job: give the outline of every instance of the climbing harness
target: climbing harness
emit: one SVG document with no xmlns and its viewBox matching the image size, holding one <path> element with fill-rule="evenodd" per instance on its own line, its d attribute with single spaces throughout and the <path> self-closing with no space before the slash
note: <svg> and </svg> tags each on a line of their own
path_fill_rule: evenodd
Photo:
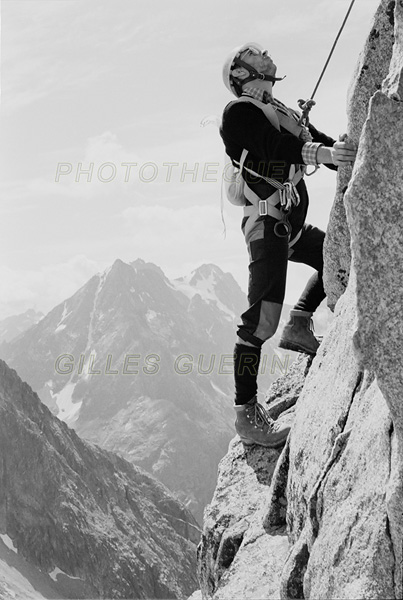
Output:
<svg viewBox="0 0 403 600">
<path fill-rule="evenodd" d="M 247 150 L 243 149 L 239 163 L 235 161 L 230 161 L 229 179 L 222 180 L 221 197 L 221 215 L 225 226 L 223 215 L 223 187 L 230 202 L 239 206 L 244 206 L 244 216 L 248 217 L 244 232 L 246 237 L 253 229 L 258 218 L 262 216 L 273 216 L 276 220 L 274 231 L 278 237 L 288 237 L 289 243 L 289 248 L 296 243 L 301 235 L 301 231 L 291 240 L 291 233 L 292 229 L 288 217 L 292 207 L 298 205 L 300 201 L 296 186 L 304 175 L 311 176 L 318 170 L 319 166 L 315 166 L 313 171 L 307 173 L 306 167 L 300 167 L 296 172 L 293 164 L 294 174 L 290 171 L 288 180 L 284 184 L 256 173 L 244 166 Z M 298 99 L 298 104 L 303 114 L 293 113 L 298 117 L 296 121 L 285 115 L 278 114 L 270 104 L 264 104 L 252 98 L 241 96 L 242 88 L 232 76 L 232 70 L 236 66 L 245 68 L 249 74 L 242 84 L 255 80 L 270 80 L 274 83 L 281 79 L 262 74 L 242 60 L 243 53 L 249 50 L 253 53 L 265 52 L 260 45 L 254 43 L 246 44 L 233 50 L 226 60 L 223 70 L 223 80 L 228 90 L 238 97 L 238 101 L 246 101 L 256 104 L 264 113 L 273 126 L 280 130 L 280 125 L 300 138 L 302 131 L 308 128 L 310 111 L 315 104 L 314 98 L 354 4 L 356 0 L 352 0 L 312 94 L 309 100 Z M 267 182 L 276 188 L 275 192 L 265 200 L 261 200 L 258 195 L 253 192 L 243 179 L 242 174 L 243 169 Z M 246 206 L 246 200 L 251 204 Z M 275 207 L 280 203 L 280 208 Z"/>
<path fill-rule="evenodd" d="M 248 152 L 245 148 L 242 153 L 237 172 L 238 200 L 235 204 L 244 206 L 244 216 L 253 220 L 246 224 L 245 235 L 252 228 L 257 218 L 263 216 L 270 216 L 276 219 L 274 227 L 274 231 L 277 237 L 291 237 L 291 226 L 289 222 L 289 215 L 293 206 L 298 206 L 300 199 L 296 186 L 303 176 L 304 170 L 300 169 L 296 171 L 292 179 L 282 184 L 276 180 L 263 176 L 244 166 L 244 162 Z M 243 169 L 251 174 L 264 180 L 277 189 L 274 193 L 266 199 L 260 199 L 258 195 L 248 186 L 241 175 Z M 298 241 L 301 234 L 301 230 L 294 238 L 289 240 L 289 249 Z M 250 204 L 246 205 L 247 200 Z M 242 196 L 242 205 L 240 200 Z M 279 208 L 276 207 L 280 204 Z"/>
<path fill-rule="evenodd" d="M 303 99 L 298 99 L 298 104 L 302 111 L 301 117 L 299 121 L 299 125 L 303 125 L 308 126 L 309 122 L 309 114 L 312 107 L 316 104 L 313 99 L 316 93 L 324 75 L 339 39 L 342 32 L 355 2 L 355 0 L 352 0 L 349 7 L 343 22 L 340 28 L 325 64 L 312 94 L 309 100 L 304 101 Z"/>
<path fill-rule="evenodd" d="M 249 218 L 245 225 L 245 236 L 247 236 L 253 228 L 258 218 L 264 216 L 270 216 L 277 220 L 274 226 L 274 232 L 277 237 L 289 239 L 289 249 L 297 242 L 301 234 L 301 230 L 291 240 L 291 225 L 289 221 L 289 215 L 293 206 L 298 206 L 300 199 L 296 186 L 303 176 L 303 170 L 300 169 L 295 172 L 293 178 L 282 184 L 278 181 L 261 175 L 244 166 L 240 162 L 240 170 L 242 168 L 251 174 L 264 180 L 271 185 L 276 188 L 276 191 L 266 199 L 261 199 L 244 181 L 244 197 L 250 204 L 244 206 L 244 216 Z"/>
<path fill-rule="evenodd" d="M 273 216 L 277 222 L 274 227 L 274 231 L 277 237 L 289 237 L 289 248 L 294 245 L 301 235 L 301 231 L 291 240 L 291 226 L 289 222 L 289 214 L 293 206 L 298 206 L 300 199 L 296 186 L 305 174 L 305 168 L 301 167 L 296 170 L 294 165 L 291 165 L 288 180 L 284 183 L 262 175 L 244 166 L 245 161 L 248 151 L 243 149 L 239 163 L 235 160 L 236 169 L 232 164 L 229 173 L 229 177 L 226 178 L 225 189 L 228 200 L 235 205 L 244 206 L 244 216 L 249 218 L 245 228 L 245 236 L 253 227 L 258 217 L 265 216 Z M 257 106 L 276 129 L 280 130 L 280 125 L 298 137 L 302 129 L 293 118 L 277 113 L 270 104 L 265 104 L 253 98 L 246 96 L 242 96 L 236 102 L 249 102 Z M 266 199 L 262 200 L 247 184 L 242 176 L 243 169 L 268 183 L 277 190 Z M 250 204 L 246 206 L 247 200 Z"/>
</svg>

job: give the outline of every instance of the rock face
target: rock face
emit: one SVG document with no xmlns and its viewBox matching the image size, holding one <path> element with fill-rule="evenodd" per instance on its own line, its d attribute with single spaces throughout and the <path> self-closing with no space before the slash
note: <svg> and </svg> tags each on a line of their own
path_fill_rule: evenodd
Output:
<svg viewBox="0 0 403 600">
<path fill-rule="evenodd" d="M 399 461 L 391 462 L 392 445 L 396 443 L 390 412 L 372 371 L 361 368 L 356 358 L 354 347 L 355 320 L 353 279 L 350 279 L 349 288 L 338 304 L 335 322 L 313 363 L 297 405 L 295 422 L 290 439 L 289 472 L 287 490 L 287 529 L 291 545 L 291 550 L 282 573 L 282 598 L 400 598 L 394 583 L 398 584 L 399 572 L 399 546 L 393 544 L 393 526 L 390 519 L 387 497 L 399 492 L 390 473 L 399 468 Z"/>
<path fill-rule="evenodd" d="M 4 362 L 0 361 L 0 536 L 0 596 L 9 598 L 18 597 L 18 591 L 24 589 L 28 598 L 29 581 L 46 597 L 89 598 L 184 598 L 196 589 L 195 571 L 196 543 L 199 538 L 197 524 L 187 509 L 172 496 L 167 489 L 145 472 L 115 455 L 81 440 L 73 430 L 53 416 L 36 395 Z M 4 547 L 4 541 L 17 554 L 11 563 Z M 4 587 L 9 595 L 1 595 Z"/>
<path fill-rule="evenodd" d="M 357 64 L 348 96 L 347 108 L 348 120 L 348 132 L 349 139 L 358 144 L 367 115 L 369 102 L 373 94 L 381 88 L 383 79 L 388 75 L 390 62 L 395 38 L 393 29 L 395 4 L 394 0 L 382 0 L 376 13 L 371 30 Z M 327 294 L 327 300 L 329 307 L 333 309 L 338 299 L 344 292 L 348 283 L 351 262 L 350 233 L 347 223 L 344 202 L 344 198 L 352 173 L 352 167 L 347 166 L 338 169 L 336 195 L 329 219 L 329 224 L 325 241 L 325 247 L 326 259 L 324 267 L 324 281 Z"/>
<path fill-rule="evenodd" d="M 349 185 L 342 198 L 340 188 L 337 194 L 325 252 L 327 283 L 331 304 L 335 305 L 335 317 L 307 374 L 303 365 L 296 365 L 305 381 L 294 384 L 297 397 L 294 421 L 288 441 L 279 459 L 261 448 L 254 453 L 266 453 L 266 466 L 252 471 L 245 470 L 250 450 L 245 451 L 235 442 L 222 465 L 217 493 L 205 516 L 204 532 L 199 552 L 199 571 L 203 598 L 238 598 L 327 599 L 401 599 L 403 579 L 403 404 L 402 348 L 403 324 L 400 311 L 403 304 L 403 119 L 403 3 L 381 1 L 357 72 L 349 106 L 350 136 L 360 144 L 357 158 L 351 173 L 339 173 L 339 186 Z M 241 507 L 233 499 L 217 494 L 231 483 L 224 467 L 231 457 L 231 481 L 241 477 L 237 484 Z M 242 579 L 242 570 L 250 559 L 255 577 Z M 276 383 L 278 392 L 291 389 L 287 377 Z M 225 561 L 225 548 L 232 548 L 232 560 L 227 568 Z M 265 553 L 255 554 L 256 543 L 261 543 Z M 257 484 L 266 481 L 265 491 Z"/>
<path fill-rule="evenodd" d="M 217 487 L 212 502 L 205 510 L 203 534 L 198 553 L 199 577 L 203 598 L 212 597 L 220 600 L 237 598 L 279 598 L 280 578 L 282 567 L 287 555 L 289 545 L 286 534 L 285 521 L 286 508 L 285 489 L 287 478 L 287 452 L 283 453 L 279 462 L 280 451 L 256 446 L 245 450 L 239 438 L 235 438 L 230 445 L 228 454 L 220 462 Z M 310 358 L 300 357 L 293 364 L 289 372 L 272 386 L 267 402 L 273 419 L 282 411 L 293 412 L 311 362 Z"/>
</svg>

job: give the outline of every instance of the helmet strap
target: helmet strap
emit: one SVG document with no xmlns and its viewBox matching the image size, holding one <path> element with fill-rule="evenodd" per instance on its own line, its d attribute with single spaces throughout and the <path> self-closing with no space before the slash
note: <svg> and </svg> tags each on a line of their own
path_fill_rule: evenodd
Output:
<svg viewBox="0 0 403 600">
<path fill-rule="evenodd" d="M 283 80 L 285 76 L 281 78 L 277 78 L 273 76 L 261 73 L 260 73 L 250 65 L 239 58 L 235 58 L 233 62 L 237 65 L 241 67 L 246 69 L 249 73 L 248 77 L 242 80 L 242 85 L 251 81 L 255 80 L 270 81 L 273 83 Z"/>
</svg>

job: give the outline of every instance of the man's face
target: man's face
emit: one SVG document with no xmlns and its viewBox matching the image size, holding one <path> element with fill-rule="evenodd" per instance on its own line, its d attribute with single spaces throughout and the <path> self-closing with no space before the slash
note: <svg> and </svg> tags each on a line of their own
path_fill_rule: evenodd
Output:
<svg viewBox="0 0 403 600">
<path fill-rule="evenodd" d="M 271 58 L 268 54 L 267 50 L 261 51 L 256 48 L 250 48 L 242 52 L 240 56 L 241 60 L 255 68 L 258 72 L 269 75 L 274 76 L 277 70 L 277 67 Z"/>
</svg>

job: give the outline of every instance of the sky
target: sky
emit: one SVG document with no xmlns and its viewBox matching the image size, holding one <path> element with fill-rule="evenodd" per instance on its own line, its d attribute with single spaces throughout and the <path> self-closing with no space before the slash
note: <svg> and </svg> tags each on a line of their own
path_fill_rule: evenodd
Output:
<svg viewBox="0 0 403 600">
<path fill-rule="evenodd" d="M 141 258 L 159 265 L 169 278 L 184 276 L 203 263 L 214 263 L 233 275 L 246 292 L 248 275 L 248 257 L 240 226 L 243 211 L 224 200 L 225 236 L 221 210 L 221 177 L 225 154 L 216 124 L 231 96 L 221 80 L 222 63 L 233 47 L 253 40 L 267 47 L 285 80 L 276 84 L 274 95 L 295 109 L 299 98 L 310 97 L 351 0 L 248 0 L 203 0 L 1 0 L 1 51 L 0 295 L 0 319 L 33 308 L 46 313 L 82 286 L 91 276 L 111 265 L 118 258 L 128 262 Z M 346 130 L 346 95 L 379 0 L 357 0 L 319 90 L 311 118 L 316 127 L 335 138 Z M 334 197 L 336 174 L 323 167 L 307 181 L 311 202 L 307 221 L 325 229 Z M 285 302 L 295 303 L 311 271 L 308 267 L 290 264 Z"/>
</svg>

